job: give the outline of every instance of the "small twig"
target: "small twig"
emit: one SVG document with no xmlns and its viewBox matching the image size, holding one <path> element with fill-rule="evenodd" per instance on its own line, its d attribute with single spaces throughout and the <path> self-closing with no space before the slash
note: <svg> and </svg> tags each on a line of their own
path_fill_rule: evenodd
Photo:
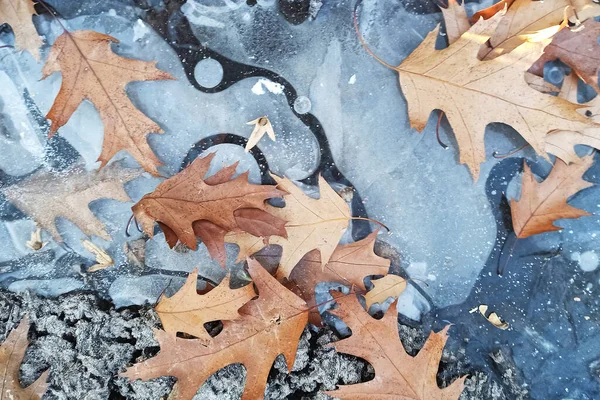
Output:
<svg viewBox="0 0 600 400">
<path fill-rule="evenodd" d="M 156 306 L 159 302 L 161 298 L 167 289 L 170 285 L 171 281 L 172 283 L 172 278 L 170 278 L 167 284 L 158 296 L 154 304 L 153 303 L 153 308 L 157 307 Z"/>
<path fill-rule="evenodd" d="M 496 150 L 492 155 L 493 157 L 497 159 L 503 159 L 515 154 L 529 146 L 530 146 L 527 142 L 526 144 L 516 149 L 511 150 L 509 153 L 503 154 L 498 154 L 498 152 Z"/>
</svg>

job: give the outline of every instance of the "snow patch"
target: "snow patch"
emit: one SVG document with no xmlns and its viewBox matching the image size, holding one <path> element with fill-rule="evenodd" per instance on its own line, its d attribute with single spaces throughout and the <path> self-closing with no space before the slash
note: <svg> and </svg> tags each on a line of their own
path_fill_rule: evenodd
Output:
<svg viewBox="0 0 600 400">
<path fill-rule="evenodd" d="M 280 84 L 271 81 L 266 79 L 260 79 L 251 89 L 254 94 L 258 95 L 262 95 L 266 93 L 265 89 L 270 92 L 274 94 L 283 94 L 284 87 Z"/>
</svg>

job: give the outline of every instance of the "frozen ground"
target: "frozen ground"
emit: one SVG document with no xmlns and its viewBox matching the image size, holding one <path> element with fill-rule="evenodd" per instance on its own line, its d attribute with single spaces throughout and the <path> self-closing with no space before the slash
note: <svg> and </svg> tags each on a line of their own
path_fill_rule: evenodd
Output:
<svg viewBox="0 0 600 400">
<path fill-rule="evenodd" d="M 48 2 L 62 15 L 62 23 L 70 30 L 86 28 L 109 34 L 121 41 L 113 49 L 123 56 L 158 62 L 158 67 L 174 75 L 176 81 L 130 83 L 127 90 L 135 105 L 162 127 L 166 134 L 149 136 L 149 143 L 166 166 L 161 171 L 168 176 L 178 172 L 185 158 L 197 155 L 207 139 L 225 133 L 247 137 L 251 131 L 246 122 L 267 114 L 274 125 L 278 141 L 262 140 L 259 146 L 271 171 L 302 182 L 309 193 L 315 174 L 321 172 L 337 186 L 350 185 L 356 189 L 368 216 L 386 224 L 392 232 L 380 235 L 379 252 L 393 259 L 392 270 L 428 283 L 412 285 L 400 298 L 401 320 L 411 326 L 439 327 L 449 321 L 455 324 L 448 344 L 455 367 L 444 369 L 446 374 L 481 371 L 472 388 L 476 398 L 594 399 L 600 398 L 599 298 L 598 216 L 561 222 L 565 230 L 524 240 L 503 278 L 496 275 L 498 253 L 511 230 L 503 224 L 507 216 L 503 193 L 518 193 L 516 182 L 524 157 L 537 162 L 537 172 L 543 177 L 549 166 L 526 150 L 502 162 L 491 157 L 492 151 L 507 152 L 523 142 L 511 128 L 490 125 L 486 135 L 487 162 L 482 166 L 481 179 L 474 184 L 465 166 L 458 165 L 457 145 L 448 125 L 442 125 L 442 139 L 450 146 L 446 151 L 435 141 L 436 112 L 422 135 L 410 128 L 396 74 L 374 61 L 359 44 L 352 26 L 353 3 L 346 1 L 312 1 L 307 15 L 290 14 L 292 0 L 195 0 L 183 1 L 55 1 Z M 87 274 L 93 256 L 80 245 L 84 235 L 67 220 L 57 222 L 66 245 L 51 243 L 35 255 L 25 244 L 35 224 L 5 202 L 0 205 L 0 287 L 18 293 L 18 302 L 43 301 L 23 294 L 27 291 L 51 297 L 66 293 L 87 291 L 120 307 L 153 303 L 161 292 L 172 293 L 180 287 L 187 272 L 198 265 L 202 278 L 217 283 L 225 274 L 200 245 L 198 252 L 170 251 L 160 234 L 148 242 L 133 228 L 131 238 L 124 235 L 131 204 L 102 199 L 91 204 L 92 211 L 106 225 L 113 242 L 92 238 L 112 256 L 117 266 Z M 42 67 L 28 54 L 2 49 L 0 55 L 0 139 L 3 151 L 0 160 L 3 184 L 13 184 L 38 168 L 62 169 L 80 159 L 89 170 L 97 167 L 104 127 L 91 103 L 84 103 L 51 143 L 47 143 L 44 119 L 61 84 L 60 73 L 40 81 Z M 388 62 L 398 65 L 442 18 L 431 0 L 364 0 L 359 19 L 362 32 L 374 51 Z M 256 161 L 235 144 L 223 143 L 210 148 L 218 151 L 213 168 L 241 160 L 238 171 L 251 170 L 251 181 L 262 179 Z M 188 22 L 193 39 L 215 52 L 205 61 L 177 56 L 177 45 L 192 43 L 182 28 Z M 470 309 L 484 303 L 513 325 L 509 331 L 498 331 Z M 134 202 L 160 182 L 144 175 L 124 186 Z M 45 12 L 34 20 L 49 44 L 62 31 L 57 21 Z M 600 207 L 600 189 L 594 187 L 577 196 L 573 204 L 592 213 Z M 135 399 L 106 383 L 97 398 L 103 398 L 111 390 Z M 336 180 L 331 160 L 348 181 Z M 320 385 L 297 392 L 313 392 L 328 385 L 314 378 Z M 597 182 L 598 167 L 593 167 L 587 179 Z M 236 257 L 233 245 L 228 251 L 230 266 Z M 7 30 L 0 39 L 11 43 L 12 37 Z M 132 167 L 135 163 L 125 154 L 120 154 Z M 162 29 L 167 16 L 172 29 Z M 250 66 L 251 74 L 236 77 Z M 69 295 L 56 304 L 73 301 Z M 126 244 L 137 252 L 123 251 Z M 469 2 L 470 11 L 480 6 Z"/>
</svg>

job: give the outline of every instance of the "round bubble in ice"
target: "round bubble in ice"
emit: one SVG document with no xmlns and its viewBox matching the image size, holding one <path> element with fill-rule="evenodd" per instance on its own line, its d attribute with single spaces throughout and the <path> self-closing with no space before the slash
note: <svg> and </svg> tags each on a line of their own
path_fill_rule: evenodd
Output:
<svg viewBox="0 0 600 400">
<path fill-rule="evenodd" d="M 218 85 L 222 81 L 223 77 L 223 68 L 221 64 L 216 60 L 211 58 L 206 58 L 199 61 L 196 65 L 194 71 L 194 76 L 197 82 L 202 86 L 206 88 L 212 88 Z"/>
<path fill-rule="evenodd" d="M 294 110 L 299 114 L 305 114 L 309 112 L 310 112 L 312 106 L 311 102 L 309 98 L 305 96 L 300 96 L 295 100 L 294 105 Z"/>
</svg>

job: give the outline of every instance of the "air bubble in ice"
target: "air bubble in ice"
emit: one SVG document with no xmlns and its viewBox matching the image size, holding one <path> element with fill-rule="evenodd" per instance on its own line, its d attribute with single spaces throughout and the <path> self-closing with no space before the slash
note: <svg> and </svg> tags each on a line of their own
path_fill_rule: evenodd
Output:
<svg viewBox="0 0 600 400">
<path fill-rule="evenodd" d="M 299 114 L 305 114 L 309 112 L 310 112 L 312 106 L 311 102 L 309 98 L 305 96 L 300 96 L 295 100 L 294 105 L 294 110 Z"/>
</svg>

